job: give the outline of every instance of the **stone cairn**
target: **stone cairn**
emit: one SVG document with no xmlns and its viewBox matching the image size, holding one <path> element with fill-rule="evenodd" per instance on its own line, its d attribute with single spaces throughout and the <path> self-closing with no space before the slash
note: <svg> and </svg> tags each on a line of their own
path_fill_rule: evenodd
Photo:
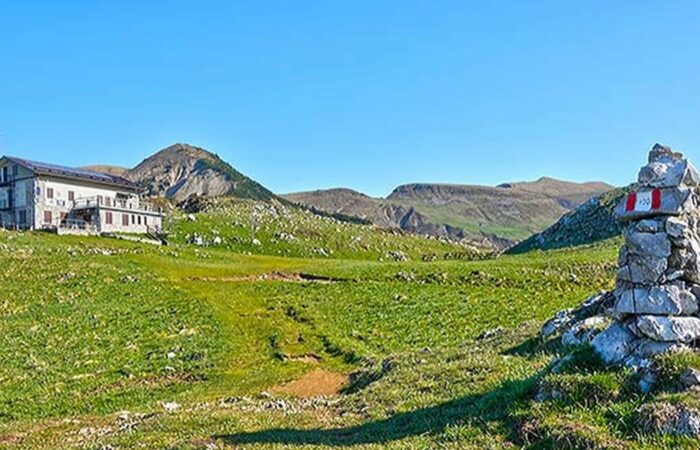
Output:
<svg viewBox="0 0 700 450">
<path fill-rule="evenodd" d="M 562 311 L 543 326 L 542 335 L 547 336 L 560 332 L 565 345 L 589 342 L 604 361 L 610 364 L 622 364 L 637 370 L 650 370 L 652 356 L 671 351 L 692 347 L 700 338 L 699 298 L 700 294 L 700 174 L 682 154 L 656 143 L 650 153 L 648 164 L 641 169 L 637 183 L 615 209 L 614 213 L 623 225 L 624 244 L 619 255 L 616 288 L 613 292 L 599 294 L 589 299 L 576 309 Z"/>
</svg>

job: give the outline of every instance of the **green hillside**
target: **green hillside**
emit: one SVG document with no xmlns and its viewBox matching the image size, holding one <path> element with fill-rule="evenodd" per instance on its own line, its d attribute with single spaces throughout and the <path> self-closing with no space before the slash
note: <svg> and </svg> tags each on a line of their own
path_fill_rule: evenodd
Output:
<svg viewBox="0 0 700 450">
<path fill-rule="evenodd" d="M 319 215 L 296 207 L 274 202 L 260 202 L 231 198 L 201 199 L 196 208 L 197 214 L 175 213 L 169 220 L 168 227 L 170 239 L 181 244 L 196 243 L 203 247 L 216 247 L 240 253 L 251 253 L 282 256 L 384 260 L 409 259 L 413 260 L 454 258 L 471 259 L 479 256 L 477 249 L 434 238 L 429 239 L 395 230 L 390 230 L 338 220 L 332 217 Z"/>
<path fill-rule="evenodd" d="M 598 369 L 583 352 L 578 360 L 590 366 L 588 375 L 549 374 L 548 365 L 563 348 L 536 338 L 539 325 L 559 309 L 576 304 L 591 293 L 613 286 L 617 241 L 565 251 L 541 252 L 481 261 L 381 262 L 368 252 L 367 259 L 317 258 L 310 259 L 234 253 L 231 248 L 178 244 L 156 247 L 108 239 L 0 232 L 0 270 L 5 281 L 2 300 L 0 379 L 0 448 L 52 449 L 178 449 L 351 448 L 355 449 L 492 448 L 611 448 L 608 444 L 657 448 L 661 444 L 692 448 L 695 442 L 644 435 L 635 426 L 638 406 L 654 398 L 634 393 L 625 373 Z M 534 403 L 533 396 L 540 377 L 553 384 L 577 390 L 573 401 Z M 299 398 L 294 395 L 313 395 L 316 389 L 331 389 L 323 397 Z"/>
</svg>

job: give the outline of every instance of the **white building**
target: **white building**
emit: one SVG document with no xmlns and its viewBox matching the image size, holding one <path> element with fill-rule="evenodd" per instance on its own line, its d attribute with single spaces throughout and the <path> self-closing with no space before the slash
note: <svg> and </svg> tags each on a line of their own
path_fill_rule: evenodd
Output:
<svg viewBox="0 0 700 450">
<path fill-rule="evenodd" d="M 16 229 L 48 229 L 63 233 L 77 232 L 90 233 L 113 232 L 142 233 L 159 233 L 162 226 L 163 211 L 140 199 L 138 186 L 128 180 L 115 176 L 89 171 L 36 162 L 13 157 L 0 157 L 0 227 Z"/>
</svg>

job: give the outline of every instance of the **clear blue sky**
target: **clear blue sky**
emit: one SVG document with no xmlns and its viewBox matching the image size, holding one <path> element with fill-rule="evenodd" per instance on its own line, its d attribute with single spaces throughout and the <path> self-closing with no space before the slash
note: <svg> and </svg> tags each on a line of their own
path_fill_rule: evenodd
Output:
<svg viewBox="0 0 700 450">
<path fill-rule="evenodd" d="M 169 143 L 187 142 L 208 148 L 277 192 L 344 186 L 384 196 L 397 184 L 421 181 L 489 184 L 548 176 L 574 180 L 602 180 L 619 185 L 632 180 L 654 141 L 671 144 L 700 161 L 700 1 L 380 1 L 118 1 L 5 1 L 0 1 L 0 152 L 71 165 L 106 163 L 130 166 Z"/>
</svg>

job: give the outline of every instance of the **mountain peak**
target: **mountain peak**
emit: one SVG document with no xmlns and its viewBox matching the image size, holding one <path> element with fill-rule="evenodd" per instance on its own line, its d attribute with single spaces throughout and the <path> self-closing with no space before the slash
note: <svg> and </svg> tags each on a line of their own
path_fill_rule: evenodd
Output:
<svg viewBox="0 0 700 450">
<path fill-rule="evenodd" d="M 128 172 L 128 177 L 142 185 L 151 195 L 167 197 L 180 202 L 193 195 L 211 197 L 227 195 L 251 199 L 268 200 L 276 197 L 273 193 L 258 183 L 239 172 L 215 154 L 203 148 L 185 143 L 176 143 L 159 151 L 146 159 L 133 169 Z"/>
</svg>

